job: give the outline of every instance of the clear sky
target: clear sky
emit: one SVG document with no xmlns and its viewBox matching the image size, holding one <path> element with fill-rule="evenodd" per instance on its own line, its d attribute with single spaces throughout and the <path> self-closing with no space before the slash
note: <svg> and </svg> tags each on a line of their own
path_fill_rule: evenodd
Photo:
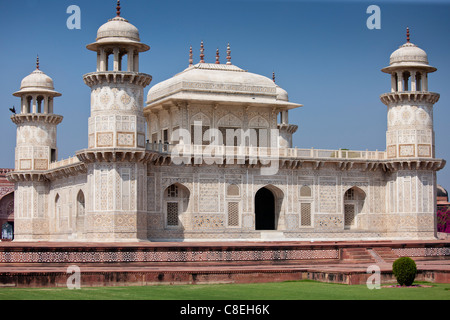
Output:
<svg viewBox="0 0 450 320">
<path fill-rule="evenodd" d="M 275 71 L 277 84 L 289 92 L 289 100 L 305 106 L 290 112 L 290 122 L 300 126 L 294 137 L 294 146 L 302 148 L 369 150 L 385 150 L 386 106 L 381 103 L 379 95 L 390 91 L 390 76 L 379 70 L 388 65 L 390 54 L 406 41 L 406 26 L 411 29 L 411 42 L 426 50 L 431 65 L 439 69 L 429 76 L 429 90 L 440 93 L 441 97 L 434 110 L 434 126 L 436 137 L 436 156 L 449 160 L 447 167 L 438 172 L 438 183 L 450 190 L 450 148 L 448 130 L 450 119 L 450 1 L 379 1 L 223 0 L 121 0 L 122 15 L 140 30 L 141 41 L 149 45 L 152 50 L 140 55 L 140 71 L 153 75 L 152 84 L 145 90 L 185 69 L 188 65 L 189 45 L 194 49 L 194 63 L 198 63 L 200 42 L 204 41 L 206 62 L 214 62 L 216 49 L 220 50 L 221 62 L 225 63 L 227 42 L 231 47 L 232 63 L 248 71 L 270 77 Z M 96 54 L 86 49 L 86 45 L 95 41 L 97 29 L 115 15 L 116 0 L 28 0 L 10 1 L 0 0 L 0 61 L 1 67 L 0 88 L 0 127 L 1 141 L 0 168 L 14 168 L 15 126 L 11 121 L 9 108 L 14 105 L 18 108 L 21 101 L 11 94 L 19 89 L 21 80 L 35 69 L 36 54 L 40 56 L 40 69 L 53 78 L 56 90 L 63 96 L 55 99 L 55 113 L 63 115 L 65 120 L 58 126 L 59 159 L 71 157 L 79 150 L 87 147 L 88 118 L 90 113 L 90 89 L 84 84 L 82 76 L 96 69 Z M 366 21 L 371 15 L 366 12 L 369 5 L 378 5 L 381 13 L 381 29 L 367 29 Z M 66 23 L 71 14 L 65 13 L 70 5 L 78 5 L 81 11 L 81 29 L 68 29 Z"/>
</svg>

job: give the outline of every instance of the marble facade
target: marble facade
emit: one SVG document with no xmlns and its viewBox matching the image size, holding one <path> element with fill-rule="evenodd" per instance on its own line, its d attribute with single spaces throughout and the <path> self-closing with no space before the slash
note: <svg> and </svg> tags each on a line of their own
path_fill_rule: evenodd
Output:
<svg viewBox="0 0 450 320">
<path fill-rule="evenodd" d="M 97 71 L 84 75 L 84 81 L 91 89 L 91 111 L 87 147 L 68 160 L 57 161 L 57 126 L 64 119 L 53 112 L 59 108 L 52 100 L 60 94 L 54 90 L 51 78 L 38 69 L 22 81 L 21 90 L 13 94 L 22 100 L 22 109 L 11 119 L 17 126 L 17 140 L 15 170 L 8 173 L 8 180 L 15 182 L 15 241 L 51 241 L 132 242 L 136 241 L 333 240 L 434 239 L 436 234 L 436 172 L 445 165 L 445 161 L 434 157 L 433 107 L 440 95 L 428 91 L 427 76 L 436 69 L 428 65 L 426 53 L 408 41 L 392 54 L 390 65 L 382 70 L 391 75 L 392 91 L 381 96 L 381 100 L 387 107 L 386 151 L 365 151 L 302 149 L 292 147 L 292 137 L 298 126 L 289 122 L 289 111 L 303 106 L 289 101 L 287 93 L 271 79 L 248 72 L 232 64 L 229 50 L 226 63 L 205 63 L 202 56 L 200 62 L 194 65 L 191 59 L 188 67 L 173 77 L 150 88 L 144 106 L 144 90 L 151 82 L 152 76 L 139 72 L 139 54 L 149 50 L 148 46 L 140 42 L 138 29 L 120 16 L 121 12 L 99 28 L 96 41 L 86 47 L 97 54 Z M 108 59 L 113 59 L 112 70 L 108 70 Z M 123 56 L 127 56 L 127 64 L 122 65 Z"/>
</svg>

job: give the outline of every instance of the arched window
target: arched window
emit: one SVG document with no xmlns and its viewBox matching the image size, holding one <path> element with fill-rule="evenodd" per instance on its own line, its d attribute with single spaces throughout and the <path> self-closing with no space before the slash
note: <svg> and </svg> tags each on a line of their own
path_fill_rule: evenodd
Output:
<svg viewBox="0 0 450 320">
<path fill-rule="evenodd" d="M 403 71 L 403 91 L 409 91 L 410 89 L 410 79 L 411 75 L 409 71 L 405 71 L 404 73 Z"/>
<path fill-rule="evenodd" d="M 61 202 L 59 194 L 56 194 L 55 199 L 55 204 L 54 202 L 55 208 L 55 226 L 57 230 L 59 230 L 61 226 L 61 219 L 62 221 L 61 212 Z"/>
<path fill-rule="evenodd" d="M 239 200 L 240 193 L 240 189 L 238 185 L 236 184 L 229 184 L 227 188 L 226 196 L 230 198 L 227 202 L 227 223 L 228 227 L 239 227 L 240 225 L 240 217 Z"/>
<path fill-rule="evenodd" d="M 209 117 L 200 111 L 199 113 L 195 114 L 191 119 L 191 143 L 195 145 L 209 145 L 210 139 L 209 131 L 211 124 Z"/>
<path fill-rule="evenodd" d="M 416 74 L 416 91 L 422 91 L 422 77 L 420 73 L 418 71 Z"/>
<path fill-rule="evenodd" d="M 36 108 L 37 108 L 36 112 L 38 113 L 42 113 L 43 109 L 43 105 L 44 97 L 42 96 L 38 96 L 36 100 L 37 105 Z"/>
<path fill-rule="evenodd" d="M 344 227 L 348 228 L 352 228 L 357 227 L 356 216 L 357 218 L 358 213 L 362 212 L 364 208 L 365 200 L 366 195 L 364 191 L 357 187 L 352 187 L 345 192 L 344 197 Z"/>
<path fill-rule="evenodd" d="M 238 129 L 242 129 L 243 125 L 242 124 L 242 120 L 233 114 L 229 112 L 228 114 L 219 119 L 217 123 L 217 128 L 221 134 L 222 138 L 223 144 L 229 147 L 234 146 L 241 146 L 243 143 L 243 137 L 241 137 L 242 132 Z"/>
<path fill-rule="evenodd" d="M 76 208 L 76 217 L 75 224 L 76 232 L 79 233 L 83 233 L 84 231 L 85 211 L 85 198 L 84 194 L 82 190 L 80 190 L 77 195 Z"/>
<path fill-rule="evenodd" d="M 254 146 L 263 147 L 268 147 L 270 146 L 269 135 L 269 123 L 266 119 L 261 116 L 258 115 L 250 120 L 248 125 L 251 133 L 252 134 L 253 132 L 256 138 L 256 141 L 251 141 L 250 145 Z M 281 117 L 280 115 L 280 119 L 281 121 Z"/>
<path fill-rule="evenodd" d="M 306 185 L 303 185 L 300 189 L 300 225 L 303 226 L 311 226 L 312 224 L 312 191 L 310 187 Z"/>
<path fill-rule="evenodd" d="M 84 194 L 82 190 L 81 189 L 78 193 L 77 198 L 77 217 L 80 216 L 84 216 L 85 212 L 85 199 Z"/>
<path fill-rule="evenodd" d="M 31 112 L 32 96 L 28 96 L 26 99 L 26 108 L 25 113 L 31 113 Z"/>
<path fill-rule="evenodd" d="M 311 197 L 312 195 L 311 188 L 308 186 L 305 185 L 300 188 L 300 197 Z"/>
<path fill-rule="evenodd" d="M 227 196 L 235 197 L 240 195 L 240 190 L 238 185 L 234 184 L 229 184 L 227 188 Z"/>
<path fill-rule="evenodd" d="M 164 203 L 165 223 L 166 227 L 173 228 L 182 226 L 180 215 L 186 211 L 188 205 L 189 197 L 189 190 L 185 187 L 180 184 L 176 183 L 171 185 L 165 189 L 164 194 Z"/>
</svg>

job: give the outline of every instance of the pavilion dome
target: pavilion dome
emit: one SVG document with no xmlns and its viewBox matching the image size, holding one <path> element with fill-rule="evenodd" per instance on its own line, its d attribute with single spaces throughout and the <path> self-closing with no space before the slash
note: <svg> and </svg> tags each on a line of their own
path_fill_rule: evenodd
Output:
<svg viewBox="0 0 450 320">
<path fill-rule="evenodd" d="M 276 90 L 277 96 L 277 100 L 285 101 L 289 101 L 288 96 L 288 95 L 287 91 L 278 86 L 277 86 Z"/>
<path fill-rule="evenodd" d="M 31 74 L 27 76 L 21 81 L 21 85 L 20 89 L 40 88 L 45 89 L 53 90 L 54 88 L 53 80 L 47 75 L 45 73 L 38 69 L 34 70 Z"/>
<path fill-rule="evenodd" d="M 97 32 L 96 42 L 87 45 L 87 49 L 94 51 L 98 51 L 101 46 L 110 45 L 117 45 L 127 47 L 132 46 L 138 48 L 139 52 L 144 52 L 149 50 L 151 48 L 149 46 L 140 42 L 140 37 L 139 30 L 132 24 L 127 20 L 120 16 L 120 5 L 118 1 L 117 16 L 109 20 L 100 27 Z"/>
<path fill-rule="evenodd" d="M 54 84 L 52 78 L 47 75 L 39 69 L 39 64 L 37 61 L 37 68 L 30 74 L 24 78 L 21 82 L 20 91 L 15 92 L 13 95 L 16 96 L 20 96 L 24 93 L 29 93 L 33 92 L 38 93 L 45 93 L 50 94 L 54 96 L 58 96 L 62 95 L 54 90 Z"/>
<path fill-rule="evenodd" d="M 121 40 L 128 40 L 140 42 L 139 30 L 125 19 L 119 16 L 116 17 L 111 19 L 100 27 L 97 32 L 97 41 L 100 42 L 104 41 Z"/>
<path fill-rule="evenodd" d="M 391 71 L 399 69 L 416 68 L 423 69 L 429 72 L 433 72 L 437 70 L 437 69 L 429 65 L 428 57 L 425 51 L 409 41 L 409 29 L 407 29 L 407 42 L 401 46 L 390 55 L 390 62 L 389 66 L 381 70 L 384 72 L 390 73 Z"/>
<path fill-rule="evenodd" d="M 272 102 L 286 105 L 289 104 L 287 92 L 274 83 L 272 79 L 264 76 L 249 72 L 231 64 L 222 64 L 202 63 L 190 66 L 181 72 L 172 77 L 153 86 L 149 91 L 147 97 L 147 104 L 149 104 L 169 98 L 187 99 L 215 101 L 243 102 L 254 103 L 262 102 L 267 103 Z"/>
<path fill-rule="evenodd" d="M 391 54 L 390 59 L 390 65 L 399 64 L 419 64 L 423 65 L 428 66 L 428 59 L 427 54 L 424 50 L 409 42 L 404 44 Z"/>
</svg>

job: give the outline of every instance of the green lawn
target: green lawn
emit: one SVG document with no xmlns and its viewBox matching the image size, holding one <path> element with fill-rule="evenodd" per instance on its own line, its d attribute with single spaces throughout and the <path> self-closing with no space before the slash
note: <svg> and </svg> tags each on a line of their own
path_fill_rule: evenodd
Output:
<svg viewBox="0 0 450 320">
<path fill-rule="evenodd" d="M 16 288 L 0 288 L 0 300 L 450 300 L 450 284 L 419 283 L 430 287 L 400 288 L 383 288 L 370 290 L 364 285 L 342 285 L 303 280 L 277 283 L 232 284 L 190 285 L 177 285 L 173 286 L 167 285 L 132 287 L 93 287 L 70 290 L 66 288 L 38 288 L 34 289 Z"/>
</svg>

